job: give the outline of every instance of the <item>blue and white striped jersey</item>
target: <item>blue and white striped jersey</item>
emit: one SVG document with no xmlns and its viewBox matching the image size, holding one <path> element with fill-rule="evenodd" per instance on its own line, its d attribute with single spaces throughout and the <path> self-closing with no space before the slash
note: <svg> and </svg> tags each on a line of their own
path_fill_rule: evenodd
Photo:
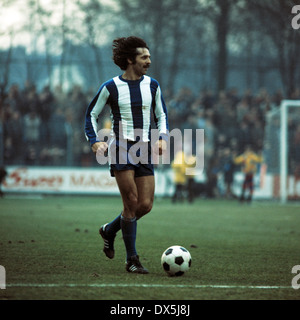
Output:
<svg viewBox="0 0 300 320">
<path fill-rule="evenodd" d="M 156 80 L 148 76 L 144 75 L 140 79 L 135 81 L 123 79 L 122 76 L 118 76 L 106 82 L 101 86 L 96 95 L 89 105 L 86 113 L 85 130 L 85 134 L 91 145 L 100 140 L 97 137 L 98 128 L 97 124 L 99 114 L 107 103 L 111 108 L 112 130 L 111 134 L 119 138 L 123 138 L 131 141 L 135 141 L 135 129 L 142 133 L 142 141 L 146 142 L 150 140 L 151 111 L 153 111 L 154 119 L 160 136 L 168 136 L 168 120 L 166 107 L 159 84 Z"/>
</svg>

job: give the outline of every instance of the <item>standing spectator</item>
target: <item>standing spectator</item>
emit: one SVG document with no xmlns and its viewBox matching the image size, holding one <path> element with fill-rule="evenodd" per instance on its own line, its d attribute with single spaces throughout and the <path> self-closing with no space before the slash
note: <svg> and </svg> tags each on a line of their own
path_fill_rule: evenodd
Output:
<svg viewBox="0 0 300 320">
<path fill-rule="evenodd" d="M 274 93 L 273 98 L 272 100 L 276 108 L 278 108 L 280 106 L 281 102 L 284 98 L 283 99 L 283 94 L 281 90 L 278 90 Z"/>
<path fill-rule="evenodd" d="M 69 106 L 73 112 L 74 116 L 74 120 L 76 124 L 80 125 L 81 128 L 84 123 L 84 119 L 86 110 L 84 106 L 88 103 L 87 99 L 80 86 L 76 85 L 72 89 L 69 95 L 69 99 L 68 100 L 70 101 Z M 76 111 L 74 114 L 74 110 Z"/>
<path fill-rule="evenodd" d="M 250 111 L 250 106 L 247 98 L 244 98 L 237 104 L 236 109 L 236 119 L 238 123 L 242 123 L 240 122 L 244 121 L 245 117 Z"/>
<path fill-rule="evenodd" d="M 66 124 L 65 117 L 63 111 L 61 107 L 57 107 L 54 112 L 51 116 L 49 120 L 50 135 L 49 136 L 49 143 L 51 147 L 56 147 L 60 149 L 65 149 L 66 143 L 66 133 L 65 122 Z"/>
<path fill-rule="evenodd" d="M 251 144 L 251 138 L 250 129 L 248 123 L 245 121 L 243 121 L 238 129 L 237 135 L 238 139 L 238 153 L 240 153 L 244 150 L 245 146 Z"/>
<path fill-rule="evenodd" d="M 235 156 L 235 153 L 232 154 L 230 148 L 226 147 L 227 148 L 224 148 L 221 160 L 221 167 L 223 172 L 223 176 L 226 190 L 224 195 L 228 198 L 232 198 L 235 197 L 232 191 L 232 184 L 234 180 L 235 166 L 233 159 L 233 156 Z"/>
<path fill-rule="evenodd" d="M 219 168 L 219 160 L 218 156 L 214 155 L 214 156 L 210 158 L 208 163 L 206 166 L 206 175 L 207 179 L 206 186 L 206 193 L 208 198 L 215 198 L 217 195 L 217 187 Z"/>
<path fill-rule="evenodd" d="M 205 127 L 203 128 L 205 133 L 204 135 L 205 141 L 205 161 L 212 157 L 215 148 L 216 138 L 218 135 L 218 131 L 214 125 L 213 120 L 213 111 L 209 109 L 206 113 L 205 122 Z"/>
<path fill-rule="evenodd" d="M 202 99 L 202 103 L 206 111 L 212 109 L 215 103 L 215 98 L 211 90 L 209 89 L 204 91 Z"/>
<path fill-rule="evenodd" d="M 20 92 L 19 87 L 17 84 L 13 84 L 10 88 L 8 92 L 8 96 L 6 100 L 7 105 L 8 104 L 11 111 L 22 111 L 24 107 L 23 104 L 24 104 L 21 93 Z"/>
<path fill-rule="evenodd" d="M 37 112 L 38 114 L 39 103 L 40 103 L 38 94 L 37 93 L 36 87 L 35 85 L 28 82 L 23 92 L 23 97 L 25 105 L 24 109 L 23 109 L 26 114 L 32 112 Z"/>
<path fill-rule="evenodd" d="M 186 166 L 190 171 L 188 176 L 187 174 L 187 195 L 189 203 L 193 203 L 194 202 L 195 194 L 194 189 L 195 191 L 195 178 L 196 172 L 195 168 L 196 162 L 196 157 L 192 154 L 186 154 L 185 160 L 186 164 Z"/>
<path fill-rule="evenodd" d="M 258 150 L 262 150 L 263 147 L 264 131 L 263 125 L 261 121 L 258 120 L 253 122 L 253 125 L 250 130 L 251 134 L 251 140 L 253 143 L 255 149 Z"/>
<path fill-rule="evenodd" d="M 35 111 L 31 111 L 31 112 L 25 115 L 24 118 L 24 127 L 23 131 L 24 137 L 25 147 L 26 152 L 29 148 L 37 152 L 40 140 L 40 133 L 41 121 L 39 117 Z"/>
<path fill-rule="evenodd" d="M 53 112 L 55 100 L 54 101 L 54 96 L 50 90 L 50 86 L 46 86 L 42 91 L 40 94 L 39 99 L 38 113 L 41 119 L 42 124 L 41 129 L 41 138 L 45 144 L 49 143 L 48 139 L 50 133 L 49 122 L 51 115 Z"/>
<path fill-rule="evenodd" d="M 23 125 L 20 112 L 17 110 L 8 110 L 7 114 L 7 118 L 4 124 L 4 128 L 5 144 L 7 149 L 5 153 L 10 160 L 10 164 L 20 164 L 22 157 L 22 149 L 23 145 L 22 141 L 23 129 Z M 13 147 L 13 154 L 8 150 Z"/>
<path fill-rule="evenodd" d="M 49 120 L 49 126 L 50 130 L 49 139 L 49 148 L 48 153 L 51 160 L 52 164 L 57 165 L 62 165 L 65 161 L 66 152 L 69 151 L 67 147 L 68 140 L 67 134 L 68 124 L 66 123 L 66 119 L 63 111 L 61 107 L 57 107 L 52 115 Z M 45 149 L 44 152 L 45 154 Z"/>
</svg>

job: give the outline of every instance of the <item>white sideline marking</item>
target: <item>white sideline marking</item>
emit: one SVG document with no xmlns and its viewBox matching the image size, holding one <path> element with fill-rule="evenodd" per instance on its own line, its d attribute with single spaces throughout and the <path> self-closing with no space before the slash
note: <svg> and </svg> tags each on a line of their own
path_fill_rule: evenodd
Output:
<svg viewBox="0 0 300 320">
<path fill-rule="evenodd" d="M 162 285 L 164 284 L 116 284 L 112 283 L 96 284 L 98 283 L 92 284 L 77 284 L 71 283 L 63 284 L 47 283 L 43 284 L 33 283 L 19 283 L 15 284 L 6 284 L 6 287 L 35 287 L 39 288 L 62 287 L 86 287 L 103 288 L 114 287 L 118 288 L 125 287 L 133 287 L 156 288 L 190 288 L 199 289 L 203 288 L 226 289 L 291 289 L 291 286 L 270 286 L 262 285 L 258 286 L 246 285 L 182 285 L 178 284 L 176 285 L 168 284 Z"/>
</svg>

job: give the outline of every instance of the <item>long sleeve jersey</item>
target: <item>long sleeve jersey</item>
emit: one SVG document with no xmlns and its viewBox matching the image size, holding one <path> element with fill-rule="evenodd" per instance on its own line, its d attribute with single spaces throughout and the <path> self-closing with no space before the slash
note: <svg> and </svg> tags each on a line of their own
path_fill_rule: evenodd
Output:
<svg viewBox="0 0 300 320">
<path fill-rule="evenodd" d="M 242 169 L 244 173 L 248 174 L 252 174 L 256 172 L 257 168 L 257 164 L 262 162 L 263 160 L 264 159 L 260 156 L 259 156 L 253 152 L 245 152 L 245 153 L 239 156 L 234 159 L 234 163 L 238 165 L 242 165 L 243 166 Z"/>
<path fill-rule="evenodd" d="M 97 138 L 98 126 L 98 117 L 106 104 L 110 106 L 111 110 L 112 130 L 111 134 L 119 138 L 127 139 L 131 141 L 135 141 L 136 129 L 143 133 L 141 138 L 145 142 L 150 141 L 151 117 L 151 111 L 153 111 L 154 119 L 158 130 L 161 137 L 168 137 L 168 119 L 166 106 L 163 98 L 159 84 L 156 80 L 148 76 L 144 75 L 138 80 L 127 80 L 122 78 L 122 76 L 118 76 L 102 84 L 96 95 L 87 108 L 85 126 L 85 135 L 91 145 L 100 140 Z"/>
</svg>

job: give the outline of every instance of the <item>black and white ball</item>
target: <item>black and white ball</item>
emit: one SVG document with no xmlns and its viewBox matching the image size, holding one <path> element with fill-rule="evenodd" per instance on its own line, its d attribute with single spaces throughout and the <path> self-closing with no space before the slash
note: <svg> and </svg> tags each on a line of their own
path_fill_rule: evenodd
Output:
<svg viewBox="0 0 300 320">
<path fill-rule="evenodd" d="M 181 246 L 175 245 L 174 245 L 165 250 L 162 255 L 161 260 L 161 264 L 165 272 L 170 276 L 181 276 L 187 272 L 190 269 L 192 260 L 190 252 L 185 248 Z"/>
</svg>

